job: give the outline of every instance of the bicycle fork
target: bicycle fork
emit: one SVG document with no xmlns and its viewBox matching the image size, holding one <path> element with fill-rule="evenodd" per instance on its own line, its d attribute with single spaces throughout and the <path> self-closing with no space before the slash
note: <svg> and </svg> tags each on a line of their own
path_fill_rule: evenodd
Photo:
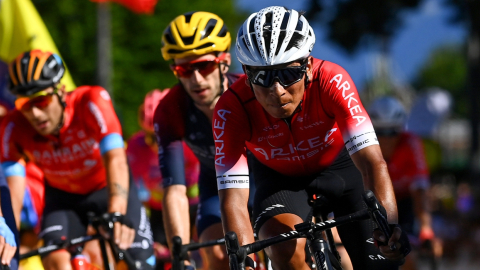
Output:
<svg viewBox="0 0 480 270">
<path fill-rule="evenodd" d="M 331 263 L 331 258 L 329 258 L 328 247 L 328 243 L 321 237 L 320 233 L 316 232 L 314 238 L 310 240 L 310 245 L 309 243 L 310 251 L 314 259 L 317 269 L 326 270 L 332 270 L 334 269 Z"/>
</svg>

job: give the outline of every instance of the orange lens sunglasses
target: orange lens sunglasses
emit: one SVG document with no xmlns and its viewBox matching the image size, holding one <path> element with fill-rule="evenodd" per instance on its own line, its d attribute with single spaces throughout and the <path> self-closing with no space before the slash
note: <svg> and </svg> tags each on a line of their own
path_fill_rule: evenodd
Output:
<svg viewBox="0 0 480 270">
<path fill-rule="evenodd" d="M 176 76 L 185 78 L 189 78 L 194 72 L 196 69 L 203 77 L 211 73 L 216 69 L 218 64 L 225 59 L 226 54 L 223 52 L 220 56 L 212 60 L 198 60 L 183 64 L 176 65 L 174 64 L 170 65 L 170 67 Z"/>
<path fill-rule="evenodd" d="M 19 110 L 23 111 L 27 111 L 35 107 L 39 109 L 43 109 L 47 107 L 52 101 L 53 99 L 53 95 L 57 94 L 57 89 L 56 89 L 52 92 L 42 91 L 38 92 L 33 95 L 26 97 L 21 97 L 16 99 L 15 102 L 15 107 Z"/>
</svg>

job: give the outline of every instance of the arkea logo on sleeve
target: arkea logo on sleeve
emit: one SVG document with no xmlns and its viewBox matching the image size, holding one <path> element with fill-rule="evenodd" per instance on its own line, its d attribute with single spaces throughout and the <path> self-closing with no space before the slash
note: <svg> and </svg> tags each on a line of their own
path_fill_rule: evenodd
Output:
<svg viewBox="0 0 480 270">
<path fill-rule="evenodd" d="M 355 98 L 355 92 L 352 92 L 347 95 L 346 96 L 346 91 L 350 90 L 351 86 L 348 80 L 343 81 L 343 84 L 342 82 L 343 78 L 343 74 L 336 74 L 329 82 L 331 83 L 336 82 L 336 86 L 337 90 L 341 90 L 342 92 L 342 96 L 346 101 L 348 98 L 348 103 L 347 105 L 349 110 L 352 117 L 357 120 L 357 124 L 356 125 L 357 127 L 363 123 L 366 119 L 366 117 L 365 116 L 357 115 L 362 112 L 360 105 L 358 104 L 359 102 L 357 98 Z M 356 105 L 352 106 L 352 100 Z"/>
<path fill-rule="evenodd" d="M 225 154 L 223 151 L 224 145 L 224 141 L 222 138 L 225 132 L 224 130 L 226 121 L 225 115 L 232 113 L 230 112 L 232 111 L 224 110 L 217 110 L 217 115 L 224 121 L 220 121 L 216 119 L 214 119 L 214 137 L 216 145 L 215 152 L 216 155 L 215 164 L 219 166 L 225 167 L 225 163 L 224 165 L 223 160 L 225 158 Z"/>
</svg>

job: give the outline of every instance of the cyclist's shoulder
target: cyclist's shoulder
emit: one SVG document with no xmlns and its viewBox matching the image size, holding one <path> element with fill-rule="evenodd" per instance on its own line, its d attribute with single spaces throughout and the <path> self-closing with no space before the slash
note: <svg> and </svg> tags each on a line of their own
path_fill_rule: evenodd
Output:
<svg viewBox="0 0 480 270">
<path fill-rule="evenodd" d="M 163 91 L 168 91 L 159 103 L 155 112 L 159 114 L 171 113 L 171 111 L 176 111 L 184 109 L 188 102 L 188 95 L 181 84 L 177 84 L 170 89 L 166 89 Z"/>
<path fill-rule="evenodd" d="M 314 58 L 313 61 L 313 80 L 318 79 L 322 80 L 323 79 L 331 80 L 333 79 L 340 74 L 341 74 L 342 78 L 344 74 L 348 75 L 348 73 L 343 67 L 336 63 L 325 60 Z"/>
<path fill-rule="evenodd" d="M 21 133 L 29 131 L 29 133 L 35 133 L 33 128 L 26 118 L 24 116 L 19 110 L 16 109 L 10 110 L 2 120 L 0 126 L 0 132 L 2 133 L 7 132 L 9 133 L 16 132 L 20 131 Z"/>
<path fill-rule="evenodd" d="M 255 99 L 256 99 L 254 94 L 252 90 L 248 85 L 249 83 L 247 79 L 246 75 L 241 75 L 228 89 L 228 90 L 223 93 L 222 96 L 221 100 L 223 99 L 222 103 L 228 102 L 232 102 L 231 99 L 235 99 L 239 102 L 243 104 Z"/>
<path fill-rule="evenodd" d="M 111 102 L 111 97 L 107 90 L 100 86 L 95 86 L 83 85 L 85 86 L 80 86 L 76 88 L 76 89 L 72 91 L 67 93 L 67 106 L 72 105 L 76 107 L 85 105 L 91 102 L 95 102 L 100 98 L 109 102 Z"/>
<path fill-rule="evenodd" d="M 226 72 L 226 76 L 229 82 L 229 85 L 233 84 L 235 82 L 241 77 L 245 74 L 241 73 L 232 73 L 228 72 L 227 74 Z"/>
</svg>

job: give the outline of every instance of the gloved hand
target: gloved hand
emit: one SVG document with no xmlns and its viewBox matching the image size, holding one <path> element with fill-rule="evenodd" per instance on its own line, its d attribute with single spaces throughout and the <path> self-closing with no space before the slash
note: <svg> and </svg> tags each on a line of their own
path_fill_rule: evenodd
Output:
<svg viewBox="0 0 480 270">
<path fill-rule="evenodd" d="M 13 233 L 6 223 L 4 217 L 0 217 L 0 254 L 2 254 L 1 259 L 1 263 L 4 265 L 9 265 L 11 260 L 13 257 L 15 253 L 17 245 L 15 241 L 15 237 Z"/>
</svg>

